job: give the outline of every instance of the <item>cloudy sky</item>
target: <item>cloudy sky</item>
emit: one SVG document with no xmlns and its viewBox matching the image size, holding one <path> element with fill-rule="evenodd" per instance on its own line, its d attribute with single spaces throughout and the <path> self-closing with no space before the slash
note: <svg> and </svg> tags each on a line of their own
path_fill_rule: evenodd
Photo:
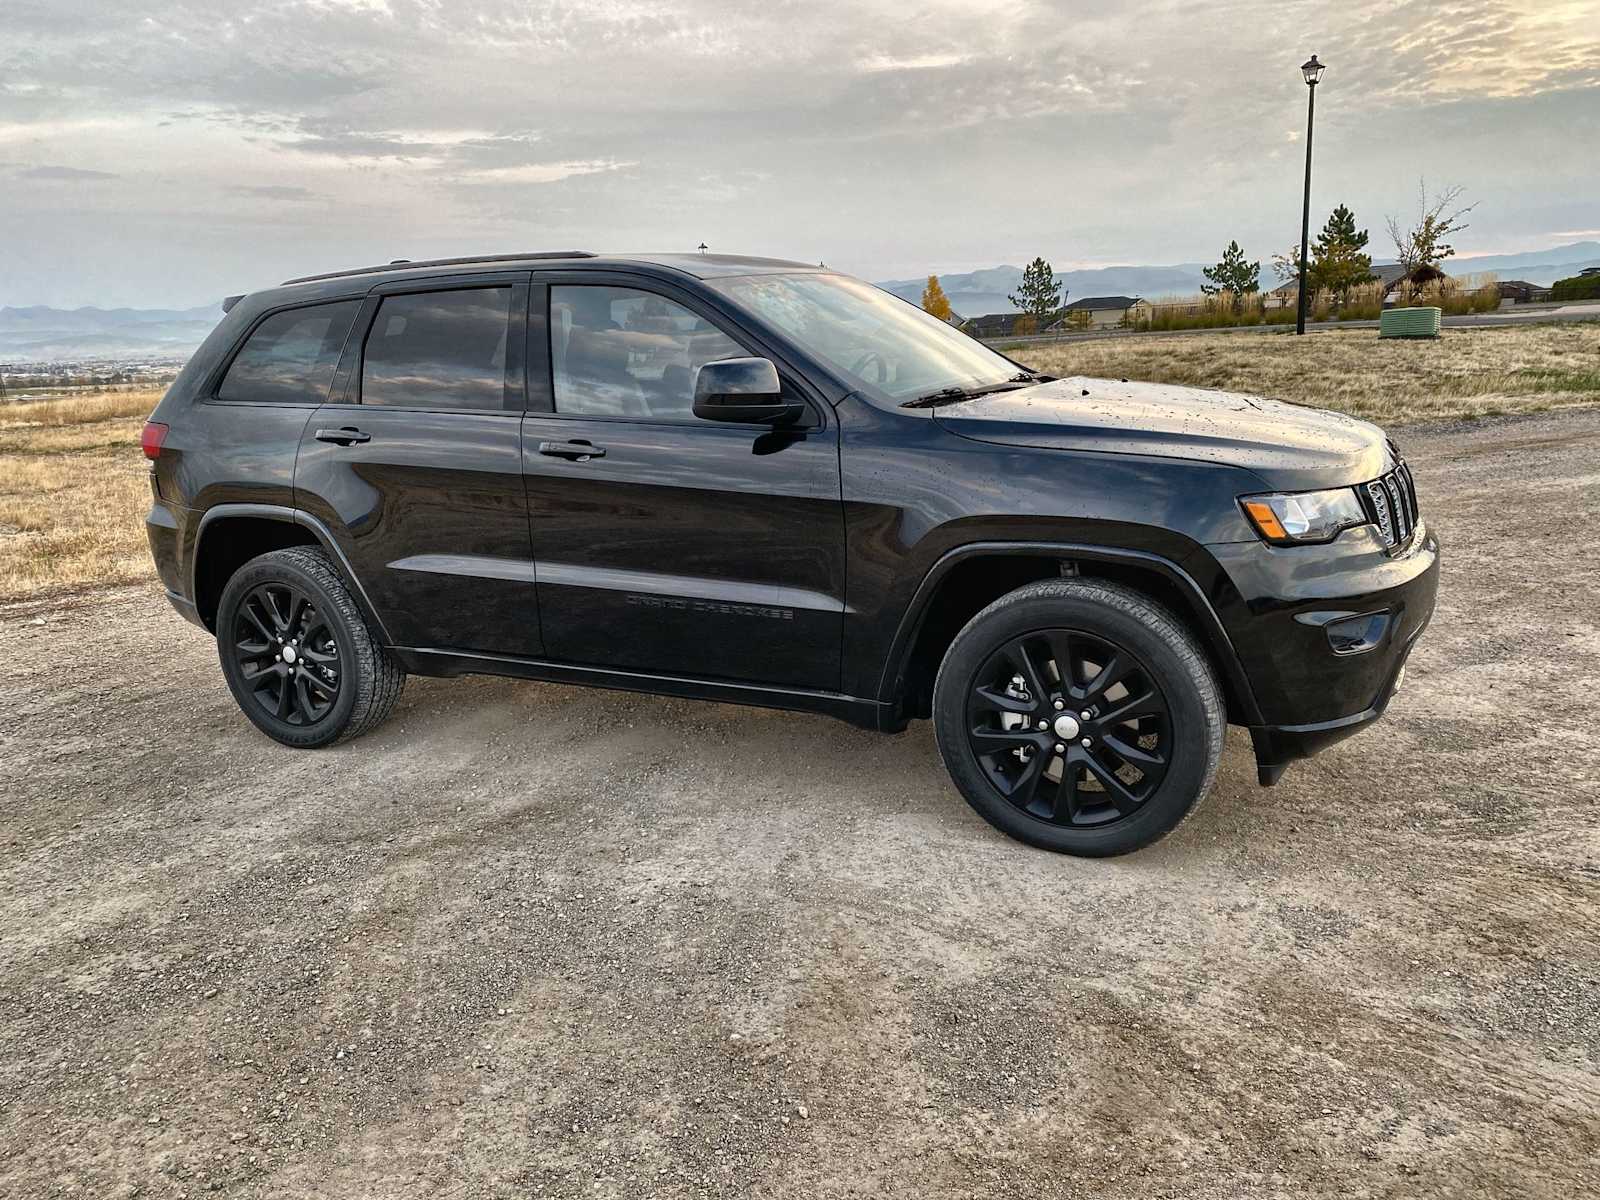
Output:
<svg viewBox="0 0 1600 1200">
<path fill-rule="evenodd" d="M 1330 66 L 1317 98 L 1315 207 L 1349 202 L 1380 243 L 1384 212 L 1414 209 L 1418 180 L 1462 185 L 1479 206 L 1459 250 L 1492 254 L 1600 236 L 1600 0 L 1369 0 L 1045 3 L 1034 0 L 581 0 L 572 4 L 494 0 L 4 0 L 0 5 L 0 304 L 189 306 L 305 272 L 405 257 L 544 248 L 715 249 L 817 260 L 876 279 L 1047 258 L 1065 266 L 1212 260 L 1232 236 L 1263 260 L 1298 236 L 1306 90 L 1296 67 L 1313 50 Z"/>
</svg>

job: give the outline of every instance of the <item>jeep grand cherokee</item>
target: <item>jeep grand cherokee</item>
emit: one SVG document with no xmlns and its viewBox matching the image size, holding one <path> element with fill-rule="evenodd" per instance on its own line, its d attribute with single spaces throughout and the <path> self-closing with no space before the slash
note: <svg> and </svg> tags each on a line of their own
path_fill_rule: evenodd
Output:
<svg viewBox="0 0 1600 1200">
<path fill-rule="evenodd" d="M 977 812 L 1013 837 L 1054 850 L 1101 856 L 1145 846 L 1176 826 L 1211 786 L 1227 722 L 1249 727 L 1261 780 L 1379 718 L 1434 607 L 1439 551 L 1398 450 L 1375 426 L 1330 412 L 1220 391 L 1038 374 L 890 294 L 831 270 L 792 262 L 714 255 L 600 256 L 572 251 L 396 264 L 300 279 L 238 299 L 168 391 L 143 432 L 152 469 L 149 541 L 171 603 L 216 637 L 224 679 L 250 722 L 289 747 L 322 747 L 373 729 L 394 707 L 406 675 L 496 674 L 820 712 L 888 732 L 929 716 L 949 774 Z"/>
</svg>

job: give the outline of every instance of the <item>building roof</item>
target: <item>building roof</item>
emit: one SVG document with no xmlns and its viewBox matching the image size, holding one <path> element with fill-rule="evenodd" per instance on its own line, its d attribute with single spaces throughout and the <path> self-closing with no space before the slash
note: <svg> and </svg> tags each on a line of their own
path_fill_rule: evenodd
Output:
<svg viewBox="0 0 1600 1200">
<path fill-rule="evenodd" d="M 1140 297 L 1118 296 L 1086 297 L 1066 305 L 1063 311 L 1084 310 L 1126 310 L 1142 302 Z"/>
</svg>

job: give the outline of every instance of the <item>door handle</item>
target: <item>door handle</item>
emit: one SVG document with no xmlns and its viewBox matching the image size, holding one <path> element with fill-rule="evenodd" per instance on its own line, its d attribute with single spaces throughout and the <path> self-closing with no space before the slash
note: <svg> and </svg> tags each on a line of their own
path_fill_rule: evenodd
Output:
<svg viewBox="0 0 1600 1200">
<path fill-rule="evenodd" d="M 345 427 L 336 429 L 318 429 L 314 435 L 317 440 L 340 445 L 347 445 L 359 443 L 365 443 L 371 440 L 371 435 L 353 427 Z"/>
<path fill-rule="evenodd" d="M 538 454 L 568 459 L 572 461 L 583 462 L 593 458 L 605 457 L 605 449 L 582 439 L 564 442 L 542 441 L 538 443 Z"/>
</svg>

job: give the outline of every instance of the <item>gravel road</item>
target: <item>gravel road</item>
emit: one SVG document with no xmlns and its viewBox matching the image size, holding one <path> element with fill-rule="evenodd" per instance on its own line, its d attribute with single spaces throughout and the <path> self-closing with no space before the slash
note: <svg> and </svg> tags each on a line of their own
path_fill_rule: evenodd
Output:
<svg viewBox="0 0 1600 1200">
<path fill-rule="evenodd" d="M 1218 785 L 1204 809 L 1157 848 L 1112 862 L 1059 858 L 1006 840 L 970 812 L 941 772 L 927 724 L 890 739 L 815 717 L 497 680 L 413 681 L 395 719 L 372 736 L 333 751 L 293 753 L 264 740 L 236 713 L 208 642 L 147 586 L 0 610 L 0 1196 L 448 1198 L 574 1196 L 1572 1197 L 1600 1192 L 1600 566 L 1600 412 L 1400 432 L 1447 562 L 1437 618 L 1385 723 L 1258 790 L 1245 736 L 1231 730 Z"/>
</svg>

